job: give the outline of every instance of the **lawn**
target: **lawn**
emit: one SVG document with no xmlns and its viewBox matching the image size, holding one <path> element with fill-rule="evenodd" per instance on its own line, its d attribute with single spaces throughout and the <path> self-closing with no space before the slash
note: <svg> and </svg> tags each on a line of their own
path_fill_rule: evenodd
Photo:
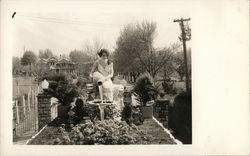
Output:
<svg viewBox="0 0 250 156">
<path fill-rule="evenodd" d="M 33 77 L 14 77 L 16 78 L 12 78 L 13 88 L 13 98 L 15 98 L 23 95 L 28 93 L 30 90 L 30 88 L 33 89 L 37 88 L 38 84 L 39 83 L 35 82 L 35 78 Z M 18 92 L 18 87 L 19 89 L 19 95 Z"/>
</svg>

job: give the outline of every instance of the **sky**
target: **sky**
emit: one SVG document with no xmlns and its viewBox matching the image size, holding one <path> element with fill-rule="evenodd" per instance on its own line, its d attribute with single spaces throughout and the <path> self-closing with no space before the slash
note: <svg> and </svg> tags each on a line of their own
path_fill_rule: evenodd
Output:
<svg viewBox="0 0 250 156">
<path fill-rule="evenodd" d="M 191 4 L 183 1 L 178 1 L 174 2 L 168 1 L 116 1 L 111 0 L 103 1 L 89 1 L 74 1 L 57 5 L 59 3 L 30 3 L 17 5 L 17 9 L 15 17 L 11 19 L 12 33 L 13 55 L 21 57 L 26 49 L 33 51 L 37 54 L 40 49 L 51 49 L 53 53 L 57 55 L 64 54 L 68 54 L 75 49 L 79 50 L 83 49 L 85 44 L 93 44 L 93 42 L 97 40 L 105 45 L 103 47 L 112 51 L 116 46 L 116 41 L 119 36 L 120 32 L 126 24 L 140 22 L 145 20 L 157 23 L 156 36 L 154 43 L 154 47 L 159 48 L 168 46 L 172 43 L 179 42 L 180 28 L 178 23 L 174 23 L 173 20 L 179 18 L 191 18 Z"/>
</svg>

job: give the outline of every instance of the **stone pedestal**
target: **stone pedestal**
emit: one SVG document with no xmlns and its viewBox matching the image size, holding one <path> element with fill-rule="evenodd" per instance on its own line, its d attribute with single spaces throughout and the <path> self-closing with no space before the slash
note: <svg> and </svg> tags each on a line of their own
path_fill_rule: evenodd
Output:
<svg viewBox="0 0 250 156">
<path fill-rule="evenodd" d="M 105 114 L 104 110 L 106 107 L 107 106 L 112 104 L 110 103 L 101 103 L 99 104 L 100 116 L 100 120 L 103 121 L 105 116 Z"/>
<path fill-rule="evenodd" d="M 161 100 L 156 100 L 155 103 L 153 113 L 156 118 L 163 123 L 164 126 L 168 127 L 168 123 L 169 109 L 169 100 L 167 99 L 159 99 Z"/>
<path fill-rule="evenodd" d="M 142 112 L 143 118 L 146 119 L 152 119 L 153 111 L 153 107 L 151 106 L 143 106 L 141 107 L 140 107 Z"/>
<path fill-rule="evenodd" d="M 41 93 L 40 94 L 39 93 L 37 97 L 38 103 L 38 130 L 42 129 L 46 124 L 50 123 L 52 118 L 51 117 L 51 96 L 45 95 Z"/>
</svg>

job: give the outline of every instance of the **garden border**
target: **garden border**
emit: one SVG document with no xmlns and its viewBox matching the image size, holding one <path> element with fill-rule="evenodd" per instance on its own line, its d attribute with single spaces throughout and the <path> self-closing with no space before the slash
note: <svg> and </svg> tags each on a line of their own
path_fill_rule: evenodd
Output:
<svg viewBox="0 0 250 156">
<path fill-rule="evenodd" d="M 169 130 L 165 128 L 162 124 L 163 123 L 161 123 L 154 117 L 151 118 L 165 131 L 163 132 L 165 132 L 169 135 L 171 139 L 173 139 L 176 144 L 179 145 L 183 145 L 183 143 L 177 139 L 174 138 L 174 137 Z M 28 145 L 29 141 L 30 142 L 38 136 L 48 125 L 45 125 L 41 130 L 29 139 L 26 141 L 25 145 Z"/>
<path fill-rule="evenodd" d="M 29 139 L 26 141 L 25 145 L 28 145 L 28 143 L 37 137 L 48 125 L 46 124 L 39 132 L 34 135 Z"/>
<path fill-rule="evenodd" d="M 153 115 L 152 119 L 162 128 L 163 128 L 164 131 L 169 135 L 171 139 L 173 139 L 176 144 L 179 145 L 183 145 L 183 143 L 177 139 L 174 138 L 174 137 L 169 130 L 164 127 L 162 123 L 160 123 Z"/>
</svg>

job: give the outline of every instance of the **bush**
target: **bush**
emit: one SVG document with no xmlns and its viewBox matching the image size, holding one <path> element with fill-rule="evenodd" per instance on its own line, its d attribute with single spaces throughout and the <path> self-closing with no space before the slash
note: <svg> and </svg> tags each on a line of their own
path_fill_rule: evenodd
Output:
<svg viewBox="0 0 250 156">
<path fill-rule="evenodd" d="M 191 93 L 190 93 L 183 92 L 176 96 L 176 97 L 174 101 L 174 105 L 173 108 L 170 108 L 169 121 L 169 127 L 174 131 L 174 135 L 184 143 L 187 144 L 191 144 L 192 142 L 192 104 Z"/>
<path fill-rule="evenodd" d="M 125 105 L 125 106 L 122 112 L 122 120 L 123 120 L 129 125 L 133 124 L 138 125 L 139 125 L 143 124 L 144 120 L 143 115 L 139 107 L 134 107 L 131 105 Z"/>
<path fill-rule="evenodd" d="M 157 95 L 157 93 L 156 89 L 154 85 L 154 81 L 150 74 L 149 73 L 145 73 L 141 75 L 137 78 L 134 88 L 134 92 L 138 95 L 140 103 L 144 106 L 145 106 L 147 102 L 155 99 Z"/>
<path fill-rule="evenodd" d="M 78 96 L 78 89 L 76 85 L 72 84 L 72 79 L 71 79 L 64 74 L 51 74 L 45 77 L 49 82 L 49 88 L 47 92 L 47 94 L 48 94 L 58 99 L 61 104 L 64 105 L 69 105 L 72 101 L 73 103 L 74 98 Z"/>
<path fill-rule="evenodd" d="M 72 79 L 77 79 L 77 74 L 73 73 L 74 74 L 71 74 Z"/>
<path fill-rule="evenodd" d="M 116 105 L 107 105 L 104 110 L 105 117 L 103 118 L 108 119 L 113 119 L 117 118 L 121 116 L 121 112 L 116 108 Z"/>
<path fill-rule="evenodd" d="M 84 109 L 84 101 L 81 99 L 77 99 L 75 103 L 75 107 L 72 109 L 75 114 L 74 120 L 74 124 L 79 124 L 83 119 L 83 117 L 87 115 L 86 109 Z"/>
<path fill-rule="evenodd" d="M 70 112 L 71 115 L 67 116 L 67 119 L 70 119 L 66 122 L 68 127 L 70 124 L 74 124 L 75 125 L 81 123 L 83 119 L 83 117 L 87 117 L 93 122 L 100 120 L 100 110 L 97 105 L 89 105 L 85 103 L 84 102 L 82 99 L 77 99 L 75 103 L 75 106 L 69 107 L 68 112 L 72 111 Z M 117 118 L 120 117 L 120 112 L 116 107 L 115 105 L 109 105 L 105 107 L 104 112 L 104 119 L 108 119 L 108 120 L 112 119 L 112 120 Z"/>
<path fill-rule="evenodd" d="M 87 79 L 85 79 L 81 77 L 80 76 L 77 80 L 77 81 L 76 85 L 80 88 L 84 88 L 86 85 Z"/>
<path fill-rule="evenodd" d="M 141 144 L 146 141 L 149 140 L 143 132 L 139 131 L 137 127 L 135 125 L 129 126 L 124 122 L 120 122 L 115 120 L 106 120 L 102 121 L 98 121 L 94 122 L 88 121 L 85 123 L 74 126 L 71 131 L 68 132 L 64 127 L 61 127 L 60 130 L 62 135 L 54 140 L 54 144 L 65 145 L 83 145 L 104 144 L 108 145 L 123 144 Z"/>
<path fill-rule="evenodd" d="M 166 80 L 168 81 L 164 81 L 162 84 L 162 86 L 164 90 L 167 94 L 170 94 L 175 95 L 176 93 L 176 88 L 174 86 L 174 81 Z"/>
</svg>

